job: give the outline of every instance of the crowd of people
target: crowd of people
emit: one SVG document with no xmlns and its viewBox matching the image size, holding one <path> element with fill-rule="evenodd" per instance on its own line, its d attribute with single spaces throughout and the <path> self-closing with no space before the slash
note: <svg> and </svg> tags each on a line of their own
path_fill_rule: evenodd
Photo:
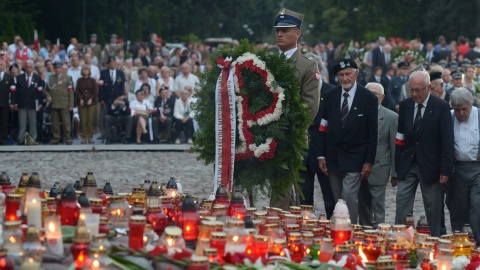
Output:
<svg viewBox="0 0 480 270">
<path fill-rule="evenodd" d="M 153 33 L 149 42 L 137 42 L 128 46 L 113 33 L 110 42 L 104 45 L 98 44 L 96 34 L 91 34 L 89 44 L 79 44 L 76 38 L 72 38 L 69 45 L 53 44 L 47 39 L 38 51 L 34 50 L 33 44 L 26 45 L 20 36 L 16 36 L 12 44 L 3 43 L 0 53 L 0 144 L 38 144 L 43 143 L 56 144 L 61 143 L 72 144 L 73 139 L 80 139 L 82 144 L 94 142 L 94 133 L 103 142 L 108 144 L 113 143 L 192 143 L 194 131 L 198 127 L 195 121 L 195 113 L 191 105 L 194 101 L 195 85 L 199 83 L 197 74 L 205 70 L 210 48 L 202 44 L 192 44 L 187 48 L 167 48 L 164 42 Z"/>
</svg>

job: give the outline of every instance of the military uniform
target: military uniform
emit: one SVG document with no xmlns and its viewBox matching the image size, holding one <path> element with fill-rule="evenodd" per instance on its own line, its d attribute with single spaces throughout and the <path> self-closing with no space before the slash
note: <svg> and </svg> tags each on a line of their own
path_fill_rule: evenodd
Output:
<svg viewBox="0 0 480 270">
<path fill-rule="evenodd" d="M 56 144 L 61 140 L 60 123 L 62 123 L 62 129 L 65 143 L 72 144 L 71 133 L 71 126 L 70 111 L 74 106 L 74 101 L 73 82 L 70 76 L 64 74 L 56 75 L 56 74 L 50 76 L 47 84 L 45 93 L 47 97 L 51 97 L 52 101 L 51 106 L 51 124 L 53 136 L 52 143 Z"/>
<path fill-rule="evenodd" d="M 315 118 L 318 111 L 320 100 L 320 86 L 319 82 L 320 78 L 320 74 L 315 60 L 306 57 L 295 47 L 287 51 L 283 52 L 295 66 L 297 78 L 298 78 L 301 90 L 301 96 L 303 100 L 308 107 L 312 119 Z M 301 28 L 304 15 L 287 9 L 282 9 L 277 15 L 274 22 L 274 28 L 295 27 Z M 270 206 L 280 208 L 284 210 L 288 210 L 289 206 L 298 205 L 299 203 L 299 195 L 292 192 L 287 193 L 289 194 L 277 194 L 277 199 L 270 202 Z M 294 49 L 296 49 L 293 54 L 289 55 Z"/>
</svg>

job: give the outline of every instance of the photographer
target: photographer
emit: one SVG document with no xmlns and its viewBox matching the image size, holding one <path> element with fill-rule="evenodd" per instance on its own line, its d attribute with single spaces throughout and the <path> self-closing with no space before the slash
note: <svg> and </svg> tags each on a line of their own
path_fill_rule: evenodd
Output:
<svg viewBox="0 0 480 270">
<path fill-rule="evenodd" d="M 110 106 L 108 106 L 108 113 L 105 118 L 106 140 L 106 144 L 110 144 L 120 135 L 118 130 L 114 129 L 113 131 L 114 127 L 122 125 L 125 131 L 125 138 L 123 139 L 123 143 L 129 143 L 131 135 L 132 127 L 132 119 L 130 115 L 130 111 L 129 102 L 127 98 L 123 95 L 116 98 Z"/>
</svg>

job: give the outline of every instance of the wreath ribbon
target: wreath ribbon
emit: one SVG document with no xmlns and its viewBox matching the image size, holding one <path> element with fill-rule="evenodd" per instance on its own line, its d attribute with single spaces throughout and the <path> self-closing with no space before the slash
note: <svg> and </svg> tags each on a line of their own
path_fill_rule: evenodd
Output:
<svg viewBox="0 0 480 270">
<path fill-rule="evenodd" d="M 216 138 L 215 161 L 214 191 L 216 191 L 219 183 L 223 184 L 231 193 L 233 185 L 233 177 L 235 157 L 235 140 L 236 124 L 235 101 L 235 94 L 233 78 L 233 74 L 231 67 L 232 57 L 223 58 L 218 56 L 217 60 L 217 64 L 222 70 L 220 75 L 217 81 L 215 93 L 215 132 Z"/>
</svg>

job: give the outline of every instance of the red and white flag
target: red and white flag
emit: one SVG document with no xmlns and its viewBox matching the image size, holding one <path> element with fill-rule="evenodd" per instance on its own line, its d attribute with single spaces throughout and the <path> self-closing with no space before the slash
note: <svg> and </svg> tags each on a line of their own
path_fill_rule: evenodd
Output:
<svg viewBox="0 0 480 270">
<path fill-rule="evenodd" d="M 40 43 L 37 30 L 34 30 L 34 50 L 37 52 L 39 52 L 40 48 Z"/>
</svg>

